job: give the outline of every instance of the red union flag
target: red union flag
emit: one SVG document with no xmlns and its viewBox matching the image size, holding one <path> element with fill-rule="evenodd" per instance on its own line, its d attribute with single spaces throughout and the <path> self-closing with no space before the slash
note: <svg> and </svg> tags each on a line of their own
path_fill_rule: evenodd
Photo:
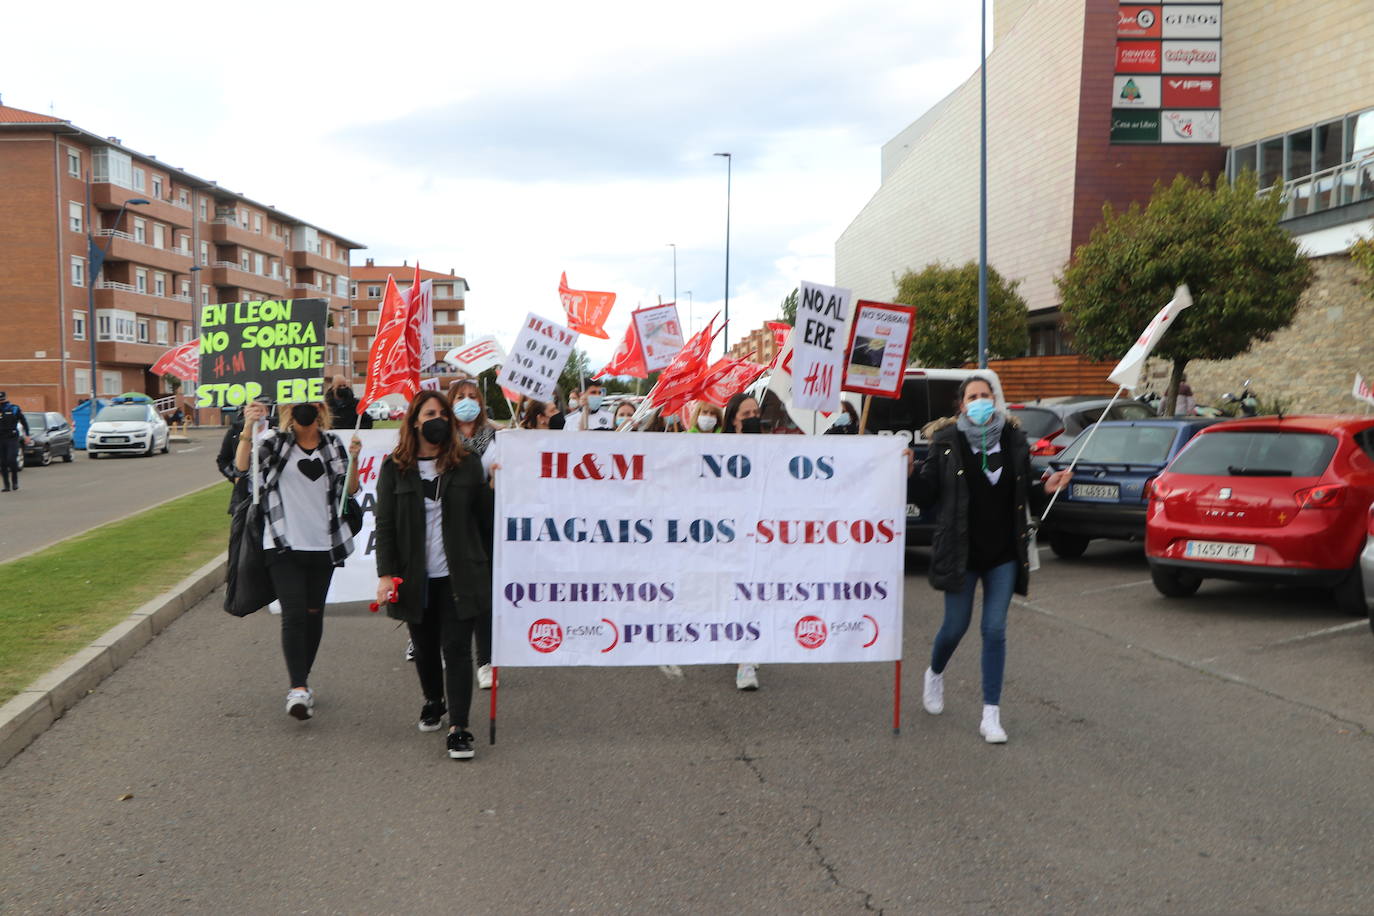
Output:
<svg viewBox="0 0 1374 916">
<path fill-rule="evenodd" d="M 661 374 L 658 381 L 645 399 L 644 404 L 650 407 L 658 407 L 666 417 L 676 413 L 693 397 L 701 382 L 702 377 L 707 371 L 707 360 L 714 335 L 714 316 L 707 325 L 687 342 Z"/>
<path fill-rule="evenodd" d="M 603 339 L 608 339 L 608 335 L 604 330 L 603 326 L 610 313 L 616 298 L 616 293 L 580 290 L 574 290 L 568 286 L 566 271 L 561 275 L 559 290 L 560 298 L 568 318 L 568 326 L 573 332 Z"/>
<path fill-rule="evenodd" d="M 724 407 L 733 395 L 743 391 L 766 371 L 767 367 L 747 360 L 728 357 L 722 357 L 707 370 L 694 394 L 698 400 L 704 400 L 717 406 Z"/>
<path fill-rule="evenodd" d="M 164 353 L 151 368 L 152 374 L 163 376 L 170 375 L 186 382 L 194 382 L 198 381 L 199 357 L 199 338 L 173 348 Z"/>
<path fill-rule="evenodd" d="M 592 377 L 599 378 L 610 375 L 646 378 L 649 373 L 640 340 L 638 335 L 636 322 L 632 320 L 629 324 L 624 337 L 618 346 L 609 363 Z"/>
<path fill-rule="evenodd" d="M 358 413 L 382 397 L 391 394 L 399 394 L 408 401 L 414 398 L 419 389 L 419 371 L 418 326 L 412 326 L 407 300 L 400 295 L 393 278 L 389 274 L 379 314 L 377 332 L 369 350 L 365 391 L 358 403 Z"/>
</svg>

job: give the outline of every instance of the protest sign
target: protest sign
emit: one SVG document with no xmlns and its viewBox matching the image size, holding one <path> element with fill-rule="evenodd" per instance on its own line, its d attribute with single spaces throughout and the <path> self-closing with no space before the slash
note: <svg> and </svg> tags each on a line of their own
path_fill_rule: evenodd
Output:
<svg viewBox="0 0 1374 916">
<path fill-rule="evenodd" d="M 327 301 L 312 299 L 254 301 L 206 305 L 201 311 L 200 382 L 197 388 L 197 407 L 239 406 L 260 396 L 276 403 L 300 403 L 324 400 L 325 340 Z"/>
<path fill-rule="evenodd" d="M 449 364 L 461 371 L 475 377 L 488 369 L 503 364 L 507 357 L 505 352 L 496 338 L 491 335 L 486 335 L 460 347 L 450 349 L 443 359 Z"/>
<path fill-rule="evenodd" d="M 375 599 L 378 578 L 376 569 L 375 512 L 377 479 L 383 462 L 397 444 L 398 431 L 394 429 L 356 430 L 362 446 L 357 462 L 359 473 L 359 489 L 354 496 L 362 510 L 362 528 L 353 538 L 354 550 L 342 567 L 335 570 L 328 593 L 328 602 L 369 601 Z M 353 431 L 344 430 L 337 433 L 346 447 L 351 440 Z"/>
<path fill-rule="evenodd" d="M 859 300 L 855 305 L 842 388 L 846 391 L 888 398 L 900 397 L 915 321 L 915 307 Z"/>
<path fill-rule="evenodd" d="M 509 356 L 503 366 L 497 382 L 503 389 L 544 402 L 553 400 L 555 387 L 577 337 L 573 331 L 528 312 Z"/>
<path fill-rule="evenodd" d="M 823 411 L 836 411 L 839 406 L 846 338 L 845 329 L 850 313 L 850 290 L 802 281 L 796 320 L 796 332 L 792 336 L 793 363 L 790 369 L 793 382 L 793 403 L 799 408 Z"/>
<path fill-rule="evenodd" d="M 636 328 L 643 355 L 645 366 L 649 373 L 666 368 L 684 344 L 684 340 L 675 302 L 635 310 L 632 314 L 632 322 Z"/>
<path fill-rule="evenodd" d="M 888 661 L 901 658 L 906 469 L 899 437 L 685 436 L 648 433 L 579 433 L 526 431 L 496 438 L 500 465 L 493 584 L 494 618 L 493 665 L 539 666 Z"/>
</svg>

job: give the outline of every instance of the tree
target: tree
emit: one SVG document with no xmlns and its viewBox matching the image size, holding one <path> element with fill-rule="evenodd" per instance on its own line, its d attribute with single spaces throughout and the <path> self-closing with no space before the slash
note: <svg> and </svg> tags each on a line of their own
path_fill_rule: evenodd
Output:
<svg viewBox="0 0 1374 916">
<path fill-rule="evenodd" d="M 1366 274 L 1366 290 L 1374 296 L 1374 237 L 1365 237 L 1358 240 L 1351 248 L 1351 257 Z"/>
<path fill-rule="evenodd" d="M 957 268 L 931 263 L 918 273 L 908 269 L 898 280 L 897 302 L 917 306 L 917 319 L 911 350 L 911 364 L 932 368 L 951 368 L 978 361 L 978 263 L 971 261 Z M 989 265 L 988 272 L 988 346 L 991 356 L 1010 358 L 1024 353 L 1029 343 L 1027 304 L 1017 291 L 1018 282 L 1008 282 Z"/>
<path fill-rule="evenodd" d="M 560 391 L 566 397 L 572 390 L 581 390 L 593 371 L 589 358 L 586 352 L 574 346 L 559 378 L 558 385 Z"/>
<path fill-rule="evenodd" d="M 1214 189 L 1205 176 L 1199 183 L 1180 175 L 1170 184 L 1157 183 L 1148 206 L 1133 205 L 1122 213 L 1106 204 L 1103 219 L 1057 281 L 1066 328 L 1078 352 L 1096 360 L 1122 357 L 1181 282 L 1188 284 L 1194 305 L 1182 312 L 1160 341 L 1153 355 L 1173 362 L 1162 413 L 1172 415 L 1186 364 L 1192 360 L 1226 360 L 1241 354 L 1290 324 L 1313 269 L 1294 241 L 1278 224 L 1283 208 L 1279 187 L 1259 197 L 1254 173 L 1245 172 L 1232 184 L 1220 179 Z"/>
<path fill-rule="evenodd" d="M 795 288 L 781 301 L 781 313 L 782 319 L 791 325 L 795 326 L 796 315 L 798 307 L 799 297 L 799 289 Z"/>
</svg>

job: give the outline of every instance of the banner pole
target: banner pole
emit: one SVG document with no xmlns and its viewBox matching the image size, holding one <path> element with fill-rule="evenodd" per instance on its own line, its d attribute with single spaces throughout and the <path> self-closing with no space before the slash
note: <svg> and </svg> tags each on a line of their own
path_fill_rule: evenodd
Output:
<svg viewBox="0 0 1374 916">
<path fill-rule="evenodd" d="M 900 718 L 902 687 L 902 679 L 901 675 L 902 667 L 902 659 L 896 659 L 894 666 L 894 697 L 893 730 L 893 735 L 900 735 Z"/>
<path fill-rule="evenodd" d="M 350 450 L 345 475 L 345 485 L 342 490 L 337 513 L 340 518 L 343 518 L 344 510 L 348 496 L 348 491 L 347 482 L 352 473 L 355 462 L 355 457 Z"/>
<path fill-rule="evenodd" d="M 489 744 L 494 745 L 496 741 L 497 694 L 499 683 L 499 668 L 493 665 L 492 672 L 492 683 L 490 703 L 489 726 Z"/>
<path fill-rule="evenodd" d="M 872 395 L 865 395 L 857 434 L 862 435 L 865 433 L 872 401 Z"/>
<path fill-rule="evenodd" d="M 259 504 L 260 463 L 257 436 L 257 424 L 256 423 L 250 433 L 251 453 L 251 478 L 250 483 L 252 491 L 252 504 L 255 506 Z M 92 401 L 96 400 L 93 395 Z"/>
<path fill-rule="evenodd" d="M 1080 457 L 1087 448 L 1100 423 L 1105 420 L 1108 412 L 1119 398 L 1125 387 L 1121 386 L 1104 410 L 1098 421 L 1089 430 L 1087 437 L 1067 469 L 1071 474 Z M 1063 488 L 1054 492 L 1041 517 L 1041 522 L 1048 515 Z"/>
</svg>

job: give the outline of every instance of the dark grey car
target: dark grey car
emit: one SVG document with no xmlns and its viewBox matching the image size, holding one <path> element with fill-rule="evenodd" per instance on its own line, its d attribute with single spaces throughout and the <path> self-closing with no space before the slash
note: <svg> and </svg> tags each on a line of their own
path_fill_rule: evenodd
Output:
<svg viewBox="0 0 1374 916">
<path fill-rule="evenodd" d="M 55 458 L 60 458 L 65 462 L 71 462 L 73 458 L 73 440 L 71 426 L 62 414 L 55 412 L 26 411 L 25 416 L 31 435 L 31 444 L 24 445 L 24 461 L 26 468 L 38 465 L 46 466 Z"/>
</svg>

